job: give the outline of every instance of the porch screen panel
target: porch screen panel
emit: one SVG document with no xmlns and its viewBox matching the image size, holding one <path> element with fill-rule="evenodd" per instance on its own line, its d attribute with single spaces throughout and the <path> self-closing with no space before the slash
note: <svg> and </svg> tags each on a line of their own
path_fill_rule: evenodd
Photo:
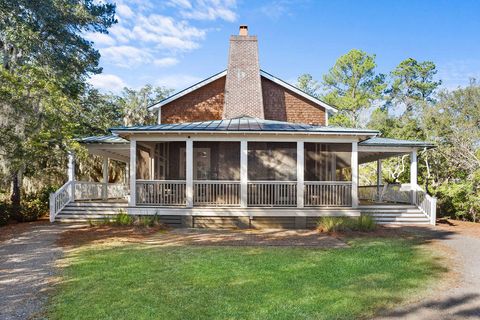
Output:
<svg viewBox="0 0 480 320">
<path fill-rule="evenodd" d="M 288 142 L 248 142 L 248 180 L 253 181 L 265 180 L 272 181 L 296 181 L 296 143 Z"/>
<path fill-rule="evenodd" d="M 240 180 L 240 143 L 238 142 L 196 141 L 193 143 L 194 163 L 194 180 L 232 180 L 236 181 Z"/>
<path fill-rule="evenodd" d="M 186 143 L 182 141 L 170 142 L 156 143 L 155 148 L 155 158 L 154 179 L 159 180 L 185 180 L 186 174 L 186 161 L 185 157 Z"/>
<path fill-rule="evenodd" d="M 137 179 L 145 180 L 149 180 L 150 178 L 150 154 L 148 149 L 137 144 L 136 157 L 137 158 L 136 175 Z"/>
<path fill-rule="evenodd" d="M 193 155 L 194 205 L 199 206 L 238 206 L 240 202 L 240 142 L 204 141 L 195 141 L 193 144 Z"/>
<path fill-rule="evenodd" d="M 351 181 L 351 144 L 333 143 L 305 143 L 305 176 L 305 181 Z"/>
</svg>

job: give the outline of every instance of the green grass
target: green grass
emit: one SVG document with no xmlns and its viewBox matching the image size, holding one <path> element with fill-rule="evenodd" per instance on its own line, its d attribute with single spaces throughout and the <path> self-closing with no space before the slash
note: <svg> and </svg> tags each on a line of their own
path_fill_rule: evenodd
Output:
<svg viewBox="0 0 480 320">
<path fill-rule="evenodd" d="M 156 247 L 134 244 L 117 247 L 85 247 L 71 253 L 64 274 L 64 280 L 51 300 L 51 305 L 48 316 L 53 319 L 348 319 L 369 317 L 381 308 L 390 307 L 423 290 L 444 270 L 434 255 L 416 246 L 414 242 L 402 239 L 383 239 L 359 239 L 350 241 L 351 248 L 324 250 L 303 248 L 197 247 Z"/>
</svg>

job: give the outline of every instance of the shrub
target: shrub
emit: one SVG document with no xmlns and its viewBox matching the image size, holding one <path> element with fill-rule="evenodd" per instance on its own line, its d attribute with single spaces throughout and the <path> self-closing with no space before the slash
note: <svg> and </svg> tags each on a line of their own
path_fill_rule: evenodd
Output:
<svg viewBox="0 0 480 320">
<path fill-rule="evenodd" d="M 114 220 L 114 224 L 122 226 L 128 226 L 133 224 L 133 218 L 124 211 L 122 210 L 121 209 L 117 215 L 116 214 Z"/>
<path fill-rule="evenodd" d="M 317 228 L 322 232 L 331 232 L 354 231 L 371 231 L 376 229 L 376 223 L 371 216 L 365 215 L 367 216 L 361 216 L 357 218 L 343 217 L 321 217 L 317 224 Z"/>
<path fill-rule="evenodd" d="M 5 202 L 0 202 L 0 226 L 6 225 L 10 218 L 10 213 L 11 207 L 9 203 Z"/>
<path fill-rule="evenodd" d="M 153 216 L 140 216 L 136 219 L 135 224 L 139 226 L 148 227 L 152 227 L 157 226 L 161 224 L 159 218 L 160 217 L 156 214 Z"/>
</svg>

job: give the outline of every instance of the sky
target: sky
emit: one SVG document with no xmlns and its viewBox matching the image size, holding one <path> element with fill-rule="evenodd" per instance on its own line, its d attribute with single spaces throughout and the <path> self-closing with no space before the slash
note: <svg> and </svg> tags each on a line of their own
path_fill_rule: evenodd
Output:
<svg viewBox="0 0 480 320">
<path fill-rule="evenodd" d="M 225 69 L 227 64 L 228 42 L 230 34 L 238 34 L 238 26 L 245 23 L 249 28 L 249 35 L 258 35 L 260 64 L 262 69 L 294 85 L 298 76 L 308 72 L 319 82 L 339 57 L 352 49 L 360 49 L 376 56 L 377 72 L 387 74 L 406 58 L 432 61 L 438 66 L 437 78 L 442 80 L 443 88 L 452 89 L 467 85 L 470 78 L 480 79 L 480 1 L 408 0 L 349 0 L 324 1 L 320 0 L 266 0 L 262 1 L 230 0 L 119 0 L 115 2 L 118 22 L 110 29 L 109 34 L 87 33 L 87 37 L 101 53 L 100 66 L 104 68 L 102 74 L 91 76 L 90 83 L 103 91 L 118 93 L 125 86 L 137 89 L 147 84 L 166 87 L 178 91 Z"/>
</svg>

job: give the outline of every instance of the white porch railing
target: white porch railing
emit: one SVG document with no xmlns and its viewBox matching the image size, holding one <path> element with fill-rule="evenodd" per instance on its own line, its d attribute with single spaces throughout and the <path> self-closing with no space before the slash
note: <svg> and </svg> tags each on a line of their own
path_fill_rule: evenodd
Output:
<svg viewBox="0 0 480 320">
<path fill-rule="evenodd" d="M 49 203 L 50 215 L 49 213 L 50 222 L 54 222 L 56 216 L 67 204 L 73 200 L 72 183 L 74 182 L 70 181 L 65 183 L 62 187 L 55 192 L 50 194 Z"/>
<path fill-rule="evenodd" d="M 297 204 L 297 182 L 291 181 L 253 181 L 248 183 L 247 187 L 248 201 L 247 200 L 248 206 L 255 207 L 295 207 Z"/>
<path fill-rule="evenodd" d="M 240 206 L 240 181 L 203 181 L 199 180 L 194 182 L 194 205 L 201 206 Z"/>
<path fill-rule="evenodd" d="M 358 186 L 358 195 L 360 200 L 365 200 L 371 202 L 377 203 L 381 202 L 396 203 L 411 204 L 413 203 L 412 196 L 412 191 L 409 184 L 388 184 L 377 186 L 376 185 L 370 186 Z"/>
<path fill-rule="evenodd" d="M 136 201 L 137 205 L 149 205 L 172 206 L 182 206 L 186 204 L 186 182 L 183 180 L 136 180 Z"/>
<path fill-rule="evenodd" d="M 89 200 L 112 199 L 120 199 L 125 198 L 129 195 L 129 190 L 128 186 L 124 184 L 114 183 L 88 182 L 78 181 L 74 182 L 75 200 Z"/>
<path fill-rule="evenodd" d="M 437 199 L 431 196 L 417 185 L 414 191 L 413 201 L 416 206 L 424 213 L 428 216 L 430 220 L 430 224 L 435 225 L 436 221 L 436 205 Z"/>
<path fill-rule="evenodd" d="M 352 183 L 349 181 L 345 182 L 333 181 L 306 181 L 304 188 L 304 202 L 305 206 L 313 207 L 314 206 L 352 206 L 352 201 L 351 193 L 352 189 Z"/>
</svg>

